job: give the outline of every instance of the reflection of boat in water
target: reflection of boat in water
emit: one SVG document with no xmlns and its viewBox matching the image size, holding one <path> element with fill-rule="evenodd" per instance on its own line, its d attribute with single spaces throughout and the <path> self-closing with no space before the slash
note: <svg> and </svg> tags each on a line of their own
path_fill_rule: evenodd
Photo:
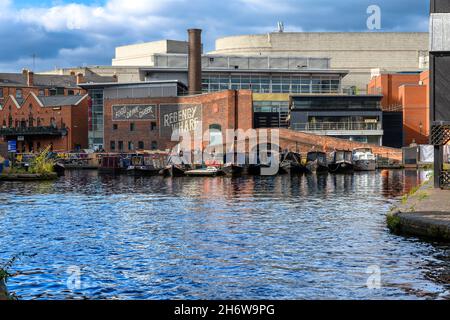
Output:
<svg viewBox="0 0 450 320">
<path fill-rule="evenodd" d="M 353 150 L 353 160 L 354 170 L 357 171 L 375 171 L 376 169 L 376 158 L 374 154 L 373 153 L 371 148 L 359 148 Z"/>
<path fill-rule="evenodd" d="M 330 172 L 335 173 L 346 173 L 351 172 L 353 171 L 352 152 L 347 150 L 337 150 L 332 153 L 332 159 L 330 165 L 329 163 L 329 168 Z"/>
<path fill-rule="evenodd" d="M 206 169 L 202 169 L 190 170 L 185 172 L 186 175 L 192 177 L 214 177 L 219 176 L 224 174 L 224 172 L 216 167 L 207 167 Z"/>
<path fill-rule="evenodd" d="M 281 155 L 280 169 L 280 173 L 285 174 L 300 174 L 306 172 L 306 168 L 302 164 L 301 156 L 299 153 L 291 152 L 286 152 Z"/>
<path fill-rule="evenodd" d="M 307 171 L 312 173 L 317 172 L 319 173 L 324 172 L 328 172 L 327 156 L 325 152 L 316 151 L 312 151 L 307 153 L 307 162 L 306 167 Z"/>
</svg>

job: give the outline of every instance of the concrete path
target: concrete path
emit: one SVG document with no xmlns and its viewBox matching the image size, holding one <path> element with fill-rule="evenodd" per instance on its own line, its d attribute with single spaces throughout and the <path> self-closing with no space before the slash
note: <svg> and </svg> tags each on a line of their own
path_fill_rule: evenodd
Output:
<svg viewBox="0 0 450 320">
<path fill-rule="evenodd" d="M 440 241 L 450 242 L 450 191 L 446 190 L 434 189 L 431 181 L 425 184 L 412 194 L 405 196 L 399 205 L 390 212 L 387 217 L 387 222 L 390 230 L 398 234 L 412 235 L 434 239 Z"/>
</svg>

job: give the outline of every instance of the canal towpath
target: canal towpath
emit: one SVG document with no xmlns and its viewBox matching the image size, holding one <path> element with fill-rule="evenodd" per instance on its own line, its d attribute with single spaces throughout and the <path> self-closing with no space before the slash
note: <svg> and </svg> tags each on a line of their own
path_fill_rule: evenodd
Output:
<svg viewBox="0 0 450 320">
<path fill-rule="evenodd" d="M 387 220 L 388 226 L 393 233 L 423 237 L 445 242 L 450 242 L 450 190 L 443 190 L 434 188 L 431 180 L 404 196 L 399 204 L 388 213 Z"/>
</svg>

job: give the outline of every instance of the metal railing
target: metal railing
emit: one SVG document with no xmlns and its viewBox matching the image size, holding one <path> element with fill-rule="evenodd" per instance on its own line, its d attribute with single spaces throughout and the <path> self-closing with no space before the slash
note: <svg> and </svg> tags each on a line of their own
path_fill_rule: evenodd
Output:
<svg viewBox="0 0 450 320">
<path fill-rule="evenodd" d="M 301 131 L 377 131 L 382 130 L 382 123 L 350 122 L 318 122 L 314 123 L 294 123 L 292 127 L 294 130 Z"/>
<path fill-rule="evenodd" d="M 18 135 L 22 136 L 39 135 L 49 135 L 58 136 L 67 134 L 67 129 L 63 129 L 51 126 L 46 127 L 40 126 L 38 127 L 28 127 L 6 128 L 0 128 L 0 135 L 3 136 L 14 136 Z"/>
</svg>

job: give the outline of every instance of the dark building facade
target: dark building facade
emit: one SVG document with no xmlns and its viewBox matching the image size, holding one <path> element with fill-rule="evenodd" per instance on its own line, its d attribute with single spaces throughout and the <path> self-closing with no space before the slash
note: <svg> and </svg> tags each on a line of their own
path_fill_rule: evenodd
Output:
<svg viewBox="0 0 450 320">
<path fill-rule="evenodd" d="M 430 29 L 431 39 L 430 44 L 430 108 L 431 142 L 435 147 L 434 183 L 436 187 L 450 187 L 450 172 L 444 170 L 444 148 L 450 141 L 450 36 L 449 30 L 450 26 L 450 1 L 446 0 L 431 0 Z"/>
<path fill-rule="evenodd" d="M 293 95 L 291 99 L 290 122 L 290 128 L 294 130 L 329 136 L 360 142 L 373 144 L 381 146 L 383 141 L 383 114 L 381 108 L 382 95 L 361 95 L 357 96 L 351 95 Z"/>
</svg>

